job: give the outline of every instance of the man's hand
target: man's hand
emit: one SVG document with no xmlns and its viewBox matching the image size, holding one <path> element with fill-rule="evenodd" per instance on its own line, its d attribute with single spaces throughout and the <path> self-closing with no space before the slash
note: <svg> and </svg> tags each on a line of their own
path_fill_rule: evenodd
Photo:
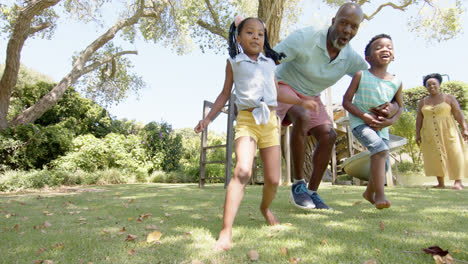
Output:
<svg viewBox="0 0 468 264">
<path fill-rule="evenodd" d="M 377 107 L 372 107 L 371 106 L 370 111 L 377 116 L 381 116 L 387 118 L 387 119 L 392 117 L 398 112 L 399 108 L 398 103 L 391 103 L 387 102 Z"/>
<path fill-rule="evenodd" d="M 316 100 L 310 99 L 302 99 L 302 101 L 301 106 L 305 108 L 313 111 L 317 113 L 319 109 L 318 104 L 314 101 Z"/>
</svg>

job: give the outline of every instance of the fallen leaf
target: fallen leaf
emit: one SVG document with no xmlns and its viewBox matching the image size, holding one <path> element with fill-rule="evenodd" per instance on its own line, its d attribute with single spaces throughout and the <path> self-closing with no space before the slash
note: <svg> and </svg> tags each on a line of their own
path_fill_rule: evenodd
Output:
<svg viewBox="0 0 468 264">
<path fill-rule="evenodd" d="M 36 255 L 39 255 L 43 252 L 47 251 L 47 248 L 40 248 L 36 251 Z"/>
<path fill-rule="evenodd" d="M 17 233 L 19 231 L 19 227 L 18 224 L 14 224 L 16 225 L 13 227 L 16 231 Z"/>
<path fill-rule="evenodd" d="M 301 259 L 299 258 L 291 257 L 289 260 L 289 261 L 291 264 L 295 264 L 299 263 Z"/>
<path fill-rule="evenodd" d="M 125 240 L 126 241 L 133 241 L 137 239 L 138 237 L 139 236 L 129 234 Z"/>
<path fill-rule="evenodd" d="M 280 248 L 280 254 L 283 256 L 287 256 L 288 254 L 288 249 L 287 248 L 283 246 L 283 247 Z"/>
<path fill-rule="evenodd" d="M 380 231 L 383 232 L 385 228 L 384 224 L 381 220 L 379 224 L 380 226 Z"/>
<path fill-rule="evenodd" d="M 148 234 L 147 238 L 147 242 L 149 243 L 158 242 L 162 235 L 162 233 L 158 231 L 154 231 L 149 234 Z"/>
<path fill-rule="evenodd" d="M 292 226 L 292 224 L 290 223 L 286 223 L 283 225 L 288 226 Z"/>
<path fill-rule="evenodd" d="M 102 230 L 103 233 L 105 234 L 109 234 L 110 232 L 106 230 Z"/>
<path fill-rule="evenodd" d="M 374 259 L 366 261 L 365 260 L 364 264 L 375 264 L 378 262 Z"/>
<path fill-rule="evenodd" d="M 250 261 L 258 261 L 259 257 L 259 255 L 257 251 L 255 250 L 250 250 L 247 255 Z"/>
<path fill-rule="evenodd" d="M 326 244 L 327 244 L 326 237 L 327 236 L 324 236 L 321 242 L 321 244 L 322 246 Z"/>
<path fill-rule="evenodd" d="M 136 200 L 132 199 L 129 201 L 129 204 L 135 203 L 133 202 Z"/>
<path fill-rule="evenodd" d="M 153 215 L 151 213 L 147 213 L 139 216 L 144 219 L 146 218 L 149 218 Z"/>
<path fill-rule="evenodd" d="M 128 220 L 128 221 L 132 221 L 134 218 L 133 217 L 129 217 Z"/>
<path fill-rule="evenodd" d="M 43 227 L 46 228 L 51 226 L 51 224 L 47 221 L 45 221 Z"/>
<path fill-rule="evenodd" d="M 356 202 L 355 202 L 352 204 L 353 206 L 358 205 L 362 203 L 362 201 L 358 201 Z"/>
<path fill-rule="evenodd" d="M 51 248 L 58 249 L 62 249 L 64 245 L 63 243 L 59 243 L 51 246 L 53 247 Z"/>
<path fill-rule="evenodd" d="M 37 264 L 41 264 L 45 261 L 41 260 L 36 260 L 32 263 Z"/>
<path fill-rule="evenodd" d="M 135 253 L 135 249 L 130 249 L 128 252 L 129 255 L 134 255 Z"/>
<path fill-rule="evenodd" d="M 157 226 L 152 224 L 153 225 L 148 225 L 144 228 L 147 230 L 158 230 L 158 227 Z"/>
<path fill-rule="evenodd" d="M 204 263 L 198 260 L 193 260 L 192 259 L 191 264 L 204 264 Z"/>
<path fill-rule="evenodd" d="M 81 217 L 77 220 L 82 221 L 86 221 L 87 219 L 83 217 Z"/>
<path fill-rule="evenodd" d="M 444 250 L 440 248 L 440 247 L 436 245 L 437 246 L 433 246 L 423 249 L 424 252 L 428 254 L 435 255 L 440 255 L 441 257 L 446 256 L 449 252 L 448 250 Z"/>
<path fill-rule="evenodd" d="M 381 251 L 381 250 L 376 248 L 375 250 L 378 257 L 380 255 Z"/>
<path fill-rule="evenodd" d="M 444 262 L 443 258 L 439 255 L 433 255 L 433 259 L 434 259 L 436 264 L 444 264 Z"/>
</svg>

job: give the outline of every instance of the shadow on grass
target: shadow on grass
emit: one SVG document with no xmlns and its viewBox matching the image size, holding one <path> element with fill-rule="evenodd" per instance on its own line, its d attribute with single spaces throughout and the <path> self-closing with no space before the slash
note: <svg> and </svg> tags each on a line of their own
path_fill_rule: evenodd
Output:
<svg viewBox="0 0 468 264">
<path fill-rule="evenodd" d="M 107 191 L 99 192 L 81 192 L 49 195 L 45 193 L 20 196 L 0 195 L 0 205 L 3 213 L 0 217 L 0 234 L 3 238 L 0 248 L 2 252 L 1 263 L 31 263 L 36 260 L 50 259 L 62 263 L 76 263 L 80 261 L 98 263 L 192 263 L 195 259 L 207 263 L 248 263 L 246 253 L 253 248 L 260 254 L 259 263 L 287 263 L 291 257 L 301 259 L 300 263 L 361 263 L 374 258 L 379 263 L 429 263 L 433 261 L 431 256 L 423 254 L 421 249 L 436 245 L 449 250 L 455 258 L 468 262 L 468 237 L 466 231 L 468 216 L 468 200 L 466 191 L 438 190 L 419 188 L 387 188 L 387 197 L 393 202 L 390 209 L 378 210 L 361 198 L 364 187 L 354 186 L 322 186 L 319 193 L 334 210 L 330 211 L 319 210 L 303 211 L 292 206 L 289 201 L 289 187 L 281 186 L 271 208 L 282 224 L 274 227 L 267 226 L 258 209 L 261 199 L 262 186 L 248 186 L 234 225 L 233 236 L 233 248 L 228 252 L 213 252 L 211 248 L 221 227 L 225 190 L 222 185 L 207 185 L 203 190 L 192 184 L 134 184 L 91 187 Z M 146 243 L 146 237 L 155 226 L 163 234 L 159 244 Z M 125 241 L 129 234 L 139 236 L 133 241 Z M 289 252 L 285 255 L 281 254 L 280 247 L 286 247 Z M 42 228 L 46 220 L 51 227 Z M 146 214 L 152 217 L 137 219 Z M 53 246 L 62 243 L 62 247 Z"/>
</svg>

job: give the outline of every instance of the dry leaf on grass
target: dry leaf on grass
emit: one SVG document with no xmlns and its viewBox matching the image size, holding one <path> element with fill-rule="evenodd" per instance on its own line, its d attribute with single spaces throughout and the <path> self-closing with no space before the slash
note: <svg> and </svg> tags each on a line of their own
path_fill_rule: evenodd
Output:
<svg viewBox="0 0 468 264">
<path fill-rule="evenodd" d="M 299 258 L 291 257 L 289 260 L 290 263 L 292 264 L 296 264 L 300 262 L 302 260 Z"/>
<path fill-rule="evenodd" d="M 365 262 L 363 263 L 365 264 L 376 264 L 377 263 L 375 259 L 371 259 L 373 260 L 369 260 Z"/>
<path fill-rule="evenodd" d="M 134 255 L 135 253 L 135 249 L 130 249 L 128 252 L 129 255 Z"/>
<path fill-rule="evenodd" d="M 358 205 L 362 203 L 362 201 L 358 201 L 356 202 L 355 202 L 352 204 L 353 206 Z"/>
<path fill-rule="evenodd" d="M 327 236 L 324 236 L 321 242 L 321 244 L 322 246 L 326 244 L 327 244 L 326 237 Z"/>
<path fill-rule="evenodd" d="M 133 241 L 137 239 L 138 237 L 139 236 L 129 234 L 125 240 L 126 241 Z"/>
<path fill-rule="evenodd" d="M 280 248 L 280 254 L 283 256 L 287 256 L 288 254 L 288 249 L 287 248 L 283 246 L 283 247 Z"/>
<path fill-rule="evenodd" d="M 257 251 L 255 250 L 250 250 L 247 255 L 250 261 L 258 261 L 259 257 L 259 255 Z"/>
<path fill-rule="evenodd" d="M 162 233 L 158 231 L 154 231 L 149 234 L 148 233 L 147 240 L 145 240 L 149 243 L 151 243 L 158 242 L 160 239 L 162 235 Z"/>
<path fill-rule="evenodd" d="M 379 224 L 380 226 L 380 231 L 383 232 L 385 228 L 384 224 L 381 220 Z"/>
<path fill-rule="evenodd" d="M 56 249 L 62 249 L 64 245 L 63 243 L 59 243 L 51 246 L 53 247 L 51 248 Z"/>
<path fill-rule="evenodd" d="M 144 228 L 147 230 L 158 230 L 158 227 L 157 226 L 152 224 L 153 225 L 148 225 Z"/>
</svg>

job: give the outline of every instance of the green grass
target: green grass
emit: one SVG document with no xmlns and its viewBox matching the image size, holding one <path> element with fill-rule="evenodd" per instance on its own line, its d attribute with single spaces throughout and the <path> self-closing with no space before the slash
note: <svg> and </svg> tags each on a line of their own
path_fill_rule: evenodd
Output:
<svg viewBox="0 0 468 264">
<path fill-rule="evenodd" d="M 468 191 L 437 190 L 422 188 L 406 188 L 400 187 L 386 188 L 387 196 L 392 202 L 391 209 L 377 210 L 361 198 L 363 186 L 339 186 L 321 185 L 320 193 L 327 203 L 336 210 L 330 211 L 316 210 L 309 212 L 294 208 L 288 200 L 290 187 L 281 186 L 271 209 L 283 224 L 275 227 L 267 226 L 258 209 L 261 197 L 262 186 L 248 186 L 233 229 L 233 249 L 227 252 L 214 252 L 210 249 L 220 230 L 225 190 L 222 185 L 207 185 L 203 190 L 192 184 L 136 184 L 127 185 L 93 186 L 81 187 L 79 192 L 51 192 L 11 194 L 0 194 L 0 263 L 33 263 L 40 260 L 51 260 L 56 263 L 250 263 L 247 257 L 248 250 L 255 249 L 259 255 L 258 263 L 289 263 L 290 258 L 300 259 L 299 263 L 361 263 L 374 259 L 379 263 L 435 263 L 431 256 L 423 253 L 422 249 L 436 245 L 448 250 L 455 259 L 468 263 Z M 153 231 L 145 229 L 149 225 L 155 225 L 162 234 L 160 243 L 152 244 L 146 243 L 146 235 Z M 129 234 L 139 236 L 135 241 L 124 241 Z M 153 215 L 138 222 L 138 216 L 148 213 Z M 282 246 L 289 250 L 285 257 L 280 252 Z M 50 226 L 43 228 L 46 221 Z M 134 248 L 134 255 L 128 253 Z M 87 189 L 95 191 L 83 192 Z"/>
</svg>

